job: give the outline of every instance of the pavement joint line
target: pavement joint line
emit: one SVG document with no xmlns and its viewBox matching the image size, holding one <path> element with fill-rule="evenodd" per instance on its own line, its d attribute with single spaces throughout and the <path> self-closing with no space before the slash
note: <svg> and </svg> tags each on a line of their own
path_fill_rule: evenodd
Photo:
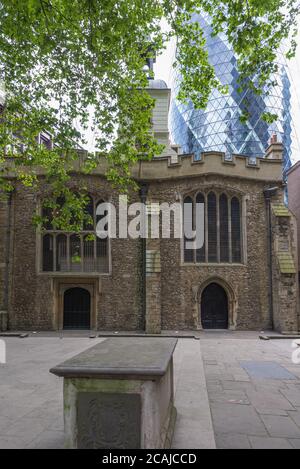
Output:
<svg viewBox="0 0 300 469">
<path fill-rule="evenodd" d="M 289 339 L 300 339 L 300 334 L 297 334 L 293 335 L 259 335 L 259 338 L 262 340 L 272 340 Z"/>
</svg>

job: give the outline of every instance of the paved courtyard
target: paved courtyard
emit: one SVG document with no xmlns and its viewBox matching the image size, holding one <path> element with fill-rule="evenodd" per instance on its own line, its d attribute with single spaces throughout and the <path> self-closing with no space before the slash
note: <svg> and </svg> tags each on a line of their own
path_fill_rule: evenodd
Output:
<svg viewBox="0 0 300 469">
<path fill-rule="evenodd" d="M 7 448 L 63 448 L 64 441 L 63 426 L 63 411 L 62 390 L 63 380 L 49 373 L 50 368 L 105 339 L 92 339 L 82 336 L 76 337 L 72 334 L 65 334 L 63 339 L 56 334 L 48 334 L 38 334 L 23 339 L 10 337 L 5 339 L 7 346 L 7 365 L 0 365 L 0 449 Z M 183 339 L 178 342 L 174 358 L 175 394 L 177 413 L 177 419 L 173 442 L 173 448 L 215 448 L 215 442 L 206 387 L 199 340 Z"/>
<path fill-rule="evenodd" d="M 294 365 L 291 360 L 291 340 L 260 341 L 256 332 L 207 332 L 198 334 L 201 340 L 179 339 L 174 358 L 175 372 L 175 403 L 178 413 L 173 443 L 173 448 L 270 448 L 300 448 L 300 365 Z M 7 365 L 0 365 L 0 448 L 63 448 L 62 384 L 62 380 L 48 372 L 51 367 L 66 359 L 103 340 L 71 335 L 61 338 L 56 334 L 37 334 L 24 339 L 10 337 L 5 339 L 7 346 Z"/>
</svg>

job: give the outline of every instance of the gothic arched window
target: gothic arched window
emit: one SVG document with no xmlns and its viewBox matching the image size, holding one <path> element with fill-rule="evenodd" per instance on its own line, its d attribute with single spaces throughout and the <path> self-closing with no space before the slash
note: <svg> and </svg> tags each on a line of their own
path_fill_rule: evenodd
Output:
<svg viewBox="0 0 300 469">
<path fill-rule="evenodd" d="M 204 245 L 200 248 L 187 249 L 187 236 L 184 237 L 184 263 L 242 263 L 242 216 L 241 203 L 239 198 L 235 196 L 231 198 L 225 193 L 218 194 L 212 191 L 207 194 L 199 193 L 195 197 L 187 196 L 184 199 L 184 205 L 189 204 L 189 213 L 192 213 L 192 222 L 193 230 L 198 229 L 204 230 Z M 204 204 L 204 226 L 197 227 L 197 211 L 200 206 L 196 204 Z"/>
<path fill-rule="evenodd" d="M 46 221 L 43 227 L 41 254 L 42 255 L 41 268 L 43 272 L 84 272 L 105 273 L 109 273 L 109 258 L 108 239 L 98 239 L 96 231 L 96 225 L 97 219 L 96 210 L 99 203 L 92 196 L 88 196 L 85 212 L 88 216 L 83 225 L 83 231 L 76 233 L 64 232 L 54 227 L 55 213 L 49 209 L 43 209 L 42 214 Z M 63 205 L 64 200 L 57 200 L 58 205 Z"/>
</svg>

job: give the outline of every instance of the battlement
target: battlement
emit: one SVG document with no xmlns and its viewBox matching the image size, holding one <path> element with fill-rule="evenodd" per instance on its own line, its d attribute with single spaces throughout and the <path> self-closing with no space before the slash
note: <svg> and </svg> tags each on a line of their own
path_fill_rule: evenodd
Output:
<svg viewBox="0 0 300 469">
<path fill-rule="evenodd" d="M 143 181 L 160 180 L 182 178 L 191 178 L 211 174 L 218 174 L 224 177 L 233 177 L 257 180 L 282 182 L 282 161 L 281 157 L 283 149 L 282 144 L 277 143 L 270 145 L 265 158 L 255 158 L 236 154 L 230 155 L 220 152 L 206 152 L 201 154 L 200 158 L 196 158 L 194 154 L 178 154 L 174 152 L 171 156 L 161 156 L 153 158 L 151 161 L 142 161 L 133 166 L 131 172 L 134 179 Z M 87 156 L 87 152 L 83 150 L 78 150 L 78 160 L 74 162 L 73 173 L 80 173 L 83 164 Z M 108 162 L 104 157 L 100 157 L 98 167 L 91 173 L 94 175 L 104 176 L 108 168 Z M 36 174 L 42 176 L 45 171 L 41 168 L 36 168 Z M 7 177 L 14 177 L 12 171 Z M 13 160 L 8 158 L 7 161 L 9 167 L 9 160 Z M 274 151 L 276 151 L 276 157 L 274 157 Z M 276 145 L 275 149 L 271 148 Z"/>
<path fill-rule="evenodd" d="M 279 157 L 279 146 L 282 154 L 283 148 L 281 144 L 276 144 L 276 158 L 269 156 L 274 154 L 271 144 L 265 158 L 255 158 L 244 155 L 227 155 L 221 152 L 206 152 L 201 154 L 200 158 L 196 158 L 194 154 L 178 154 L 166 157 L 157 157 L 150 161 L 145 161 L 140 164 L 139 169 L 139 178 L 144 180 L 193 177 L 209 174 L 220 174 L 225 177 L 227 176 L 268 181 L 282 181 L 282 158 Z M 134 167 L 133 173 L 135 177 L 137 172 Z"/>
</svg>

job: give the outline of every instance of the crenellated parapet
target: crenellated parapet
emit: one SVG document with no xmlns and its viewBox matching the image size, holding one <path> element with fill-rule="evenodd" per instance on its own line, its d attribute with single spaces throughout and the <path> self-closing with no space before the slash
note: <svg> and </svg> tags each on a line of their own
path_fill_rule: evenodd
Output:
<svg viewBox="0 0 300 469">
<path fill-rule="evenodd" d="M 282 156 L 283 148 L 282 144 L 270 145 L 265 158 L 250 158 L 244 155 L 227 155 L 221 152 L 208 152 L 202 153 L 200 158 L 197 159 L 194 154 L 179 154 L 166 157 L 157 157 L 150 161 L 143 161 L 139 166 L 138 170 L 134 167 L 132 172 L 134 176 L 146 181 L 158 179 L 160 180 L 178 178 L 194 177 L 211 174 L 219 174 L 225 177 L 233 177 L 258 180 L 282 182 Z"/>
<path fill-rule="evenodd" d="M 281 143 L 271 144 L 268 149 L 265 158 L 251 158 L 244 155 L 240 155 L 234 154 L 229 156 L 221 152 L 208 152 L 202 153 L 200 158 L 197 159 L 194 154 L 179 154 L 175 153 L 170 156 L 164 156 L 156 157 L 149 161 L 141 161 L 133 166 L 131 170 L 133 178 L 144 181 L 189 178 L 198 177 L 202 175 L 217 174 L 227 177 L 234 177 L 246 179 L 266 181 L 282 182 L 282 155 L 283 147 Z M 73 170 L 70 172 L 80 173 L 88 155 L 87 151 L 82 150 L 78 150 L 78 158 L 73 164 Z M 104 176 L 109 168 L 107 159 L 101 155 L 97 168 L 91 173 L 94 175 Z M 36 175 L 43 176 L 45 169 L 36 167 Z M 13 158 L 8 158 L 6 162 L 7 167 L 11 166 L 13 169 Z M 8 177 L 14 178 L 13 170 L 7 173 Z"/>
</svg>

